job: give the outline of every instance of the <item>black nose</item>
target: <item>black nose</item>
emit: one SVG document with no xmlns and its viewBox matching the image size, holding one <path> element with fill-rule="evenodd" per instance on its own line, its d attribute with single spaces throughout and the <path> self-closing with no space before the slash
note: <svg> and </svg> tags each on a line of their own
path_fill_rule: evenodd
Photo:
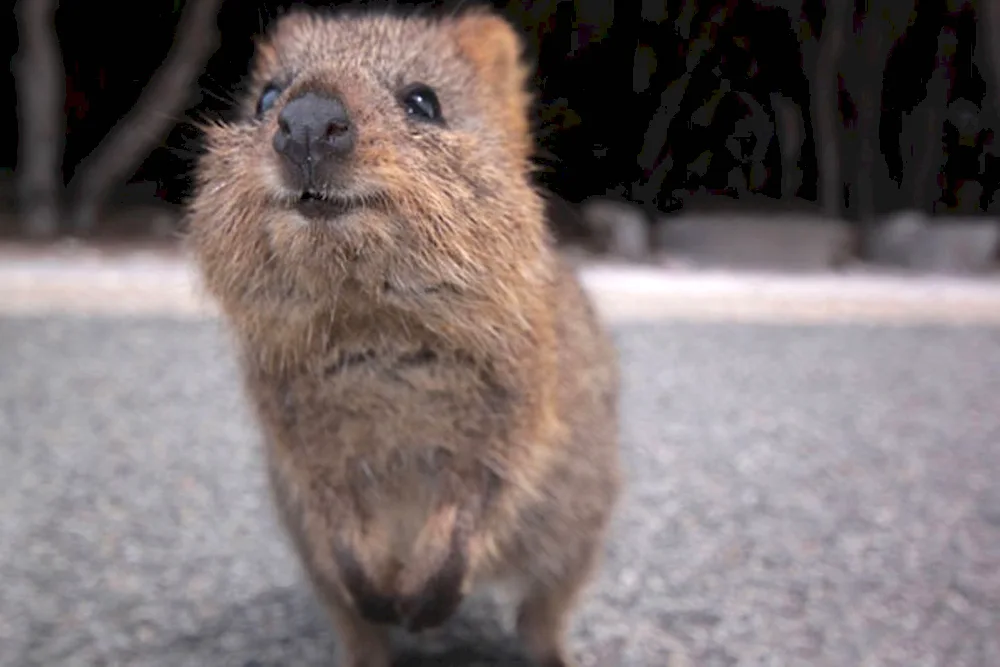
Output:
<svg viewBox="0 0 1000 667">
<path fill-rule="evenodd" d="M 355 132 L 344 104 L 337 98 L 308 92 L 289 101 L 279 115 L 278 128 L 273 140 L 275 150 L 286 157 L 291 163 L 301 168 L 306 176 L 311 177 L 314 166 L 328 159 L 347 156 L 353 149 Z"/>
</svg>

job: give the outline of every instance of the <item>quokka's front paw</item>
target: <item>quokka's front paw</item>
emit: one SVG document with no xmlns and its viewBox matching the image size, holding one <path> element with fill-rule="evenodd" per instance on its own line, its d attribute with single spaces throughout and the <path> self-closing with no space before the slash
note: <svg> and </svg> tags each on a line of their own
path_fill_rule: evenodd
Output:
<svg viewBox="0 0 1000 667">
<path fill-rule="evenodd" d="M 456 611 L 464 597 L 466 580 L 469 570 L 469 557 L 468 522 L 463 521 L 457 508 L 452 505 L 443 508 L 428 520 L 417 539 L 411 559 L 397 579 L 398 607 L 404 627 L 414 632 L 439 626 L 448 620 Z"/>
<path fill-rule="evenodd" d="M 448 620 L 457 610 L 464 598 L 470 562 L 467 523 L 462 521 L 455 506 L 446 506 L 430 518 L 421 531 L 405 564 L 392 583 L 377 586 L 361 564 L 363 557 L 346 541 L 338 542 L 334 550 L 344 589 L 359 614 L 370 623 L 398 625 L 415 632 L 439 626 Z"/>
</svg>

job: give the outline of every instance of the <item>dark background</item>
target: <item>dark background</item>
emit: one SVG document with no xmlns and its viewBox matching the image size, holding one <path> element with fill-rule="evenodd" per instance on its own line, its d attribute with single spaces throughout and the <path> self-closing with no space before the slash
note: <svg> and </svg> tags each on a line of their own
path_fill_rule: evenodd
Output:
<svg viewBox="0 0 1000 667">
<path fill-rule="evenodd" d="M 492 2 L 522 28 L 537 69 L 540 180 L 569 203 L 607 194 L 633 201 L 652 214 L 719 206 L 759 210 L 801 208 L 859 223 L 898 209 L 918 209 L 946 221 L 950 214 L 975 215 L 995 212 L 1000 170 L 992 146 L 998 91 L 984 3 L 955 0 L 891 0 L 834 4 L 834 0 L 606 2 L 600 1 Z M 72 206 L 72 183 L 81 161 L 95 150 L 133 106 L 171 48 L 185 7 L 196 0 L 62 0 L 55 11 L 55 26 L 65 73 L 65 137 L 61 183 L 70 185 L 65 206 Z M 74 230 L 71 214 L 59 225 L 58 234 L 94 234 L 114 225 L 112 211 L 144 197 L 160 203 L 181 204 L 188 193 L 190 168 L 199 146 L 192 118 L 226 116 L 252 55 L 252 38 L 289 4 L 329 5 L 338 3 L 224 0 L 217 15 L 216 48 L 188 90 L 172 129 L 150 140 L 146 156 L 108 197 L 93 228 Z M 20 150 L 14 66 L 3 79 L 0 163 L 10 186 Z M 17 14 L 0 17 L 0 46 L 13 61 L 19 49 Z M 24 214 L 19 224 L 8 217 L 7 231 L 25 232 Z M 119 230 L 144 232 L 142 222 L 119 224 Z"/>
</svg>

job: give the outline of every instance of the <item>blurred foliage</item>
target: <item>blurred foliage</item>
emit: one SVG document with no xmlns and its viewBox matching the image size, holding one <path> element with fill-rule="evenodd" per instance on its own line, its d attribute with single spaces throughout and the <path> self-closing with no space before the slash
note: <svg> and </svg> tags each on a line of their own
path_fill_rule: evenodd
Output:
<svg viewBox="0 0 1000 667">
<path fill-rule="evenodd" d="M 971 209 L 988 210 L 1000 181 L 1000 167 L 992 146 L 997 77 L 978 12 L 982 3 L 965 0 L 873 0 L 854 3 L 836 68 L 836 137 L 817 137 L 817 62 L 829 25 L 824 0 L 539 0 L 497 0 L 492 3 L 522 27 L 536 69 L 538 144 L 542 183 L 570 202 L 612 192 L 661 211 L 673 210 L 700 195 L 811 205 L 820 197 L 819 141 L 834 141 L 840 154 L 844 215 L 858 216 L 859 174 L 866 174 L 878 195 L 879 212 L 908 206 L 929 210 L 969 209 L 968 183 L 980 193 Z M 129 109 L 172 44 L 184 0 L 150 0 L 146 2 L 62 0 L 55 20 L 66 66 L 67 140 L 63 168 L 66 179 Z M 277 0 L 226 0 L 217 18 L 222 42 L 206 67 L 184 117 L 226 116 L 240 90 L 255 35 L 292 2 Z M 155 182 L 157 194 L 170 202 L 184 201 L 199 139 L 191 123 L 182 118 L 165 142 L 151 154 L 132 179 Z M 2 125 L 16 139 L 16 112 L 6 107 Z M 455 2 L 398 2 L 394 5 L 428 5 L 448 10 Z M 874 121 L 860 122 L 859 109 L 873 109 Z M 13 164 L 15 154 L 8 148 L 0 163 Z M 15 39 L 6 41 L 11 56 L 17 47 Z"/>
</svg>

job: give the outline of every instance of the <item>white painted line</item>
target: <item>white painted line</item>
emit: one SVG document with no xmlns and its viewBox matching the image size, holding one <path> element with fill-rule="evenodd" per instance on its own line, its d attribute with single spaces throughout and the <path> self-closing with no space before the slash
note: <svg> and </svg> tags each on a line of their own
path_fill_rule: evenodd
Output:
<svg viewBox="0 0 1000 667">
<path fill-rule="evenodd" d="M 611 321 L 650 321 L 668 319 L 783 322 L 823 322 L 974 323 L 1000 325 L 1000 280 L 935 276 L 901 276 L 854 274 L 822 274 L 800 275 L 713 271 L 675 271 L 646 267 L 593 263 L 582 266 L 579 274 L 601 313 Z M 183 257 L 151 254 L 110 257 L 68 255 L 0 258 L 0 314 L 38 315 L 51 314 L 163 315 L 198 318 L 215 316 L 215 305 L 202 296 L 193 268 Z"/>
</svg>

